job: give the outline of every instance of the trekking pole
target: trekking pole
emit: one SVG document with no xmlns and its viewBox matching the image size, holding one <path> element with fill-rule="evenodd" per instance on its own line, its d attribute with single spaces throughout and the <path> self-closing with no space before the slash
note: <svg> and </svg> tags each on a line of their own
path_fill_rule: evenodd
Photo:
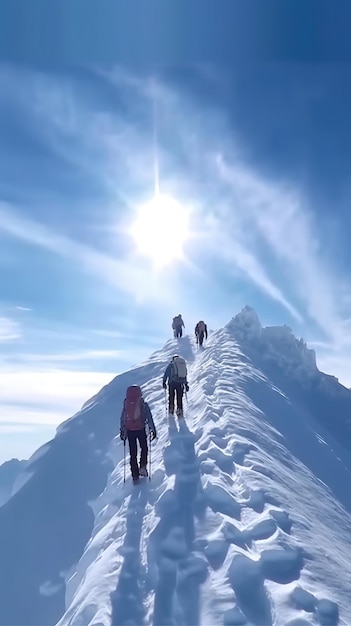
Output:
<svg viewBox="0 0 351 626">
<path fill-rule="evenodd" d="M 124 479 L 124 484 L 126 481 L 126 454 L 125 450 L 126 446 L 126 441 L 124 438 L 124 454 L 123 463 Z"/>
<path fill-rule="evenodd" d="M 164 395 L 165 407 L 165 415 L 167 421 L 167 391 L 165 387 L 164 391 Z"/>
<path fill-rule="evenodd" d="M 151 432 L 149 429 L 149 481 L 151 481 L 151 454 L 152 450 L 151 443 Z"/>
</svg>

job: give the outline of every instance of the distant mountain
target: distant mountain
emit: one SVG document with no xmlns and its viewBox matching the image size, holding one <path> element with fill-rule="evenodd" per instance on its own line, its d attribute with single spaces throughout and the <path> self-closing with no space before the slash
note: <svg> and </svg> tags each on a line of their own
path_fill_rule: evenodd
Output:
<svg viewBox="0 0 351 626">
<path fill-rule="evenodd" d="M 351 623 L 350 579 L 351 477 L 350 429 L 351 391 L 317 369 L 313 352 L 286 327 L 262 327 L 254 310 L 247 306 L 223 328 L 211 334 L 203 349 L 198 349 L 192 337 L 173 338 L 141 365 L 115 378 L 58 429 L 56 437 L 34 454 L 17 480 L 13 496 L 0 509 L 0 624 L 5 625 L 113 626 L 129 624 L 233 625 L 334 625 Z M 130 479 L 128 453 L 125 458 L 127 481 L 123 484 L 124 447 L 119 438 L 119 418 L 126 387 L 131 383 L 141 384 L 158 428 L 158 439 L 151 445 L 151 479 L 134 488 Z M 167 363 L 176 351 L 188 362 L 190 390 L 185 401 L 185 420 L 179 420 L 167 416 L 161 378 Z"/>
<path fill-rule="evenodd" d="M 26 461 L 16 459 L 12 459 L 7 461 L 0 466 L 0 506 L 2 506 L 10 497 L 16 480 L 21 471 L 25 468 Z"/>
</svg>

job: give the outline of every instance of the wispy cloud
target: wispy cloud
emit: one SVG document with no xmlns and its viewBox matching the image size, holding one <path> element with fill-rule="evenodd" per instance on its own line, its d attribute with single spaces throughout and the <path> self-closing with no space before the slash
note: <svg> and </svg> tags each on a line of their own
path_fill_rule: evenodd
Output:
<svg viewBox="0 0 351 626">
<path fill-rule="evenodd" d="M 106 107 L 94 108 L 88 98 L 81 98 L 75 82 L 34 72 L 13 86 L 19 99 L 42 121 L 40 127 L 48 140 L 51 136 L 53 149 L 62 151 L 66 158 L 107 183 L 128 208 L 138 201 L 129 195 L 132 187 L 151 191 L 154 172 L 153 159 L 158 158 L 162 164 L 162 184 L 176 193 L 190 193 L 201 208 L 198 222 L 207 221 L 218 256 L 246 276 L 263 292 L 284 306 L 299 323 L 305 313 L 327 333 L 334 332 L 339 339 L 340 314 L 336 303 L 340 278 L 324 256 L 313 216 L 296 192 L 264 179 L 242 162 L 240 146 L 222 111 L 213 107 L 196 107 L 196 100 L 153 76 L 142 77 L 118 67 L 109 72 L 96 70 L 117 89 L 121 105 L 113 110 Z M 39 224 L 28 222 L 3 206 L 0 211 L 0 219 L 8 233 L 75 260 L 89 271 L 97 274 L 126 293 L 146 298 L 158 298 L 164 293 L 169 296 L 167 284 L 150 281 L 147 271 L 129 259 L 125 262 L 74 241 Z M 144 118 L 133 116 L 134 108 L 144 111 Z M 127 101 L 130 105 L 129 114 L 125 116 L 124 105 Z M 276 276 L 277 265 L 286 278 Z M 223 225 L 227 236 L 223 244 Z M 211 68 L 211 81 L 216 77 Z M 164 142 L 164 136 L 173 140 Z M 28 100 L 28 89 L 32 97 Z"/>
<path fill-rule="evenodd" d="M 314 212 L 305 199 L 301 190 L 262 177 L 257 171 L 245 164 L 233 128 L 229 128 L 224 113 L 213 107 L 202 113 L 184 93 L 176 93 L 158 83 L 157 89 L 150 89 L 150 80 L 142 86 L 140 81 L 132 86 L 157 100 L 158 112 L 163 121 L 165 115 L 179 131 L 177 138 L 177 149 L 184 159 L 183 166 L 177 174 L 179 186 L 189 190 L 201 208 L 198 220 L 203 226 L 206 246 L 212 243 L 212 250 L 217 249 L 217 259 L 225 259 L 246 276 L 265 293 L 284 306 L 298 322 L 302 322 L 304 317 L 313 321 L 330 337 L 339 344 L 346 333 L 341 309 L 351 294 L 351 284 L 336 268 L 333 262 L 324 251 L 323 236 Z M 118 71 L 114 79 L 121 79 Z"/>
<path fill-rule="evenodd" d="M 4 317 L 0 317 L 0 342 L 8 342 L 18 340 L 21 336 L 21 330 L 20 325 L 16 321 L 9 318 Z"/>
<path fill-rule="evenodd" d="M 39 363 L 42 365 L 46 363 L 58 363 L 76 361 L 86 361 L 91 362 L 97 360 L 115 360 L 127 356 L 127 351 L 119 350 L 82 350 L 80 351 L 73 351 L 64 353 L 46 354 L 35 354 L 25 353 L 20 355 L 20 361 L 26 363 Z"/>
<path fill-rule="evenodd" d="M 12 90 L 17 90 L 17 97 L 39 122 L 38 130 L 56 152 L 77 170 L 91 176 L 108 189 L 110 202 L 104 215 L 106 231 L 121 235 L 135 206 L 143 195 L 152 192 L 156 164 L 160 161 L 160 182 L 163 190 L 188 201 L 195 207 L 192 216 L 197 235 L 189 255 L 200 270 L 209 250 L 215 262 L 205 278 L 214 281 L 218 278 L 218 267 L 224 266 L 234 285 L 237 277 L 245 278 L 262 293 L 283 306 L 297 323 L 316 324 L 340 353 L 344 344 L 351 349 L 350 328 L 345 322 L 351 310 L 351 286 L 348 277 L 341 276 L 324 249 L 323 238 L 313 207 L 309 207 L 301 191 L 267 180 L 243 161 L 238 141 L 222 110 L 214 107 L 196 105 L 196 99 L 154 77 L 142 78 L 117 67 L 113 72 L 99 72 L 115 89 L 119 99 L 115 109 L 102 106 L 94 108 L 87 98 L 81 97 L 78 85 L 71 81 L 35 73 L 20 81 L 12 81 Z M 148 267 L 124 252 L 122 258 L 108 247 L 99 250 L 27 217 L 15 206 L 1 204 L 0 209 L 0 232 L 69 260 L 89 275 L 97 277 L 102 283 L 138 300 L 169 303 L 176 293 L 181 299 L 182 291 L 175 279 L 151 277 Z M 77 355 L 84 360 L 100 358 L 98 349 L 84 352 L 77 350 L 69 358 L 54 351 L 51 361 L 76 360 Z M 100 337 L 120 338 L 113 332 L 100 330 Z M 118 350 L 104 355 L 109 359 L 118 358 Z"/>
<path fill-rule="evenodd" d="M 227 233 L 224 228 L 223 232 L 218 232 L 212 231 L 212 241 L 211 245 L 212 249 L 216 248 L 219 252 L 220 259 L 224 259 L 253 282 L 259 289 L 286 308 L 289 312 L 297 321 L 301 322 L 303 318 L 296 308 L 292 305 L 282 291 L 270 278 L 262 263 L 258 258 L 256 254 L 245 246 L 243 241 L 233 237 L 232 233 Z"/>
<path fill-rule="evenodd" d="M 0 405 L 1 409 L 0 420 L 0 463 L 12 457 L 27 458 L 40 446 L 55 436 L 55 432 L 58 425 L 76 413 L 88 399 L 94 396 L 100 389 L 114 378 L 114 374 L 107 372 L 89 372 L 55 368 L 49 369 L 41 364 L 38 368 L 29 370 L 24 367 L 5 365 L 0 366 Z"/>
<path fill-rule="evenodd" d="M 316 324 L 340 354 L 343 347 L 351 348 L 351 329 L 347 322 L 351 309 L 351 282 L 348 275 L 342 274 L 332 258 L 327 255 L 324 236 L 315 207 L 309 205 L 301 189 L 265 178 L 245 163 L 241 155 L 241 147 L 223 112 L 213 107 L 202 111 L 183 93 L 173 91 L 159 83 L 157 89 L 150 89 L 150 81 L 143 86 L 140 81 L 132 87 L 156 99 L 160 119 L 169 121 L 177 131 L 176 153 L 181 155 L 182 163 L 178 162 L 177 183 L 180 190 L 191 195 L 200 209 L 197 221 L 201 226 L 203 237 L 202 253 L 210 248 L 219 260 L 226 260 L 228 268 L 246 275 L 260 290 L 284 306 L 299 323 L 305 323 L 306 333 L 311 323 Z M 166 169 L 167 184 L 173 185 L 172 177 Z M 118 71 L 114 79 L 120 80 Z"/>
<path fill-rule="evenodd" d="M 2 383 L 0 387 L 1 422 L 9 422 L 53 424 L 57 425 L 79 410 L 86 400 L 94 395 L 114 377 L 114 373 L 102 372 L 88 372 L 63 369 L 54 369 L 50 370 L 39 368 L 33 371 L 29 371 L 24 368 L 10 368 L 1 367 L 0 374 Z"/>
<path fill-rule="evenodd" d="M 167 283 L 163 284 L 163 290 L 154 282 L 149 282 L 149 271 L 147 267 L 128 258 L 122 261 L 101 252 L 87 245 L 54 231 L 47 226 L 26 218 L 22 215 L 3 203 L 0 203 L 0 231 L 20 240 L 24 241 L 75 262 L 76 266 L 82 268 L 89 274 L 97 276 L 106 283 L 138 300 L 149 299 L 163 300 L 167 293 Z"/>
<path fill-rule="evenodd" d="M 148 185 L 152 182 L 153 170 L 149 167 L 150 161 L 150 136 L 149 129 L 136 122 L 132 112 L 135 105 L 131 97 L 127 98 L 130 114 L 126 115 L 124 107 L 125 95 L 121 90 L 111 106 L 106 101 L 101 103 L 75 79 L 71 77 L 34 71 L 13 72 L 7 67 L 0 68 L 0 74 L 7 86 L 6 96 L 15 101 L 43 141 L 52 151 L 75 169 L 99 181 L 99 184 L 114 196 L 111 200 L 129 204 L 129 194 L 125 192 L 124 179 L 130 180 L 134 174 L 140 188 L 144 182 Z M 145 81 L 134 81 L 134 87 L 143 82 L 145 87 Z M 125 77 L 124 87 L 128 84 Z M 95 73 L 102 76 L 101 71 Z M 117 105 L 121 101 L 121 109 Z"/>
<path fill-rule="evenodd" d="M 17 310 L 25 312 L 29 312 L 33 310 L 29 307 L 19 306 L 19 305 L 15 307 Z"/>
<path fill-rule="evenodd" d="M 247 200 L 247 193 L 256 191 L 258 178 L 253 176 L 248 189 L 238 190 L 235 198 L 228 196 L 228 185 L 219 172 L 217 157 L 219 148 L 228 142 L 228 134 L 222 114 L 215 110 L 211 111 L 207 108 L 205 114 L 195 108 L 190 99 L 183 93 L 178 92 L 153 77 L 143 80 L 119 68 L 104 75 L 116 86 L 126 86 L 145 100 L 154 112 L 154 130 L 156 134 L 156 155 L 163 162 L 168 162 L 174 166 L 174 174 L 168 169 L 163 168 L 164 178 L 160 183 L 175 191 L 188 192 L 200 210 L 196 219 L 196 212 L 194 219 L 200 226 L 203 237 L 198 239 L 198 243 L 203 240 L 206 251 L 210 248 L 222 260 L 226 260 L 229 266 L 243 274 L 265 293 L 284 306 L 295 319 L 302 321 L 301 314 L 270 276 L 269 268 L 265 267 L 255 248 L 248 245 L 248 238 L 243 234 L 252 226 L 245 223 L 245 207 L 241 206 L 242 200 Z M 178 129 L 175 151 L 183 161 L 173 163 L 174 157 L 166 153 L 162 142 L 157 142 L 158 121 L 162 119 L 162 130 L 166 126 Z M 243 177 L 247 172 L 241 167 Z M 197 184 L 200 177 L 201 183 Z"/>
<path fill-rule="evenodd" d="M 126 87 L 144 99 L 154 113 L 155 151 L 154 157 L 164 162 L 173 162 L 165 152 L 162 142 L 157 142 L 159 119 L 162 119 L 162 129 L 166 125 L 178 128 L 175 150 L 184 158 L 182 163 L 174 163 L 174 174 L 167 170 L 161 183 L 172 189 L 190 192 L 197 205 L 202 207 L 196 221 L 201 224 L 206 251 L 210 248 L 222 259 L 245 275 L 258 287 L 269 296 L 284 306 L 295 319 L 301 321 L 302 317 L 300 313 L 269 275 L 269 269 L 265 268 L 255 249 L 249 249 L 247 239 L 240 236 L 244 229 L 238 230 L 238 222 L 228 221 L 228 215 L 235 213 L 234 205 L 228 206 L 227 186 L 219 175 L 216 159 L 218 154 L 216 136 L 223 142 L 223 126 L 221 116 L 216 112 L 208 112 L 207 117 L 194 108 L 187 98 L 153 77 L 144 80 L 131 75 L 121 68 L 116 68 L 112 71 L 104 74 L 114 85 Z M 208 191 L 212 197 L 212 207 L 205 198 Z M 201 170 L 201 187 L 196 183 Z M 235 199 L 240 206 L 241 197 Z"/>
<path fill-rule="evenodd" d="M 333 266 L 332 260 L 323 255 L 323 244 L 318 232 L 318 225 L 312 213 L 298 194 L 263 180 L 239 164 L 227 162 L 221 155 L 217 160 L 218 171 L 222 179 L 230 186 L 239 202 L 240 210 L 245 216 L 245 220 L 250 220 L 252 226 L 270 250 L 273 256 L 282 266 L 289 278 L 289 292 L 296 294 L 310 317 L 330 336 L 339 342 L 344 333 L 343 322 L 340 312 L 341 287 L 345 285 L 339 273 Z"/>
</svg>

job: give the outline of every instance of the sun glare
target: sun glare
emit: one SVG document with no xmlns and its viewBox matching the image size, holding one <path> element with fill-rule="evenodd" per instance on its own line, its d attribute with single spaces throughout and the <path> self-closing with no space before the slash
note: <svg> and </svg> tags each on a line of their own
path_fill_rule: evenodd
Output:
<svg viewBox="0 0 351 626">
<path fill-rule="evenodd" d="M 138 248 L 138 252 L 150 258 L 156 266 L 160 267 L 170 263 L 177 258 L 182 258 L 183 254 L 183 245 L 189 234 L 189 218 L 187 209 L 173 199 L 169 197 L 161 195 L 156 195 L 150 202 L 140 208 L 138 214 L 137 218 L 131 229 L 131 233 L 135 240 Z"/>
</svg>

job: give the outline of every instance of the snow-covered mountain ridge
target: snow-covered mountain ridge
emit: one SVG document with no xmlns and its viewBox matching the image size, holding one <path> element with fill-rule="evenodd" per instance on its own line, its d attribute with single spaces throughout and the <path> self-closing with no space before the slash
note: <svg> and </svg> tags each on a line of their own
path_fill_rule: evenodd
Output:
<svg viewBox="0 0 351 626">
<path fill-rule="evenodd" d="M 298 404 L 302 403 L 308 406 L 311 411 L 315 413 L 316 393 L 318 397 L 318 418 L 327 428 L 331 428 L 333 435 L 351 450 L 351 431 L 350 390 L 339 383 L 336 377 L 323 373 L 317 368 L 315 351 L 308 348 L 303 339 L 297 339 L 288 326 L 262 327 L 256 312 L 250 307 L 246 306 L 227 326 L 237 340 L 242 350 L 266 375 L 273 382 Z"/>
<path fill-rule="evenodd" d="M 0 551 L 1 555 L 0 624 L 106 625 L 111 624 L 203 624 L 274 624 L 278 626 L 351 623 L 350 564 L 351 495 L 349 488 L 351 473 L 351 454 L 340 442 L 339 424 L 346 424 L 351 406 L 351 392 L 333 380 L 333 394 L 324 386 L 288 375 L 285 361 L 298 361 L 298 354 L 287 352 L 279 362 L 273 358 L 280 329 L 252 334 L 249 319 L 253 311 L 247 309 L 210 337 L 204 350 L 199 352 L 192 338 L 173 339 L 137 368 L 117 377 L 59 429 L 57 437 L 33 457 L 26 468 L 28 480 L 0 510 Z M 141 383 L 158 428 L 158 440 L 152 446 L 152 479 L 136 488 L 129 483 L 123 484 L 123 446 L 118 437 L 118 418 L 127 384 Z M 166 363 L 175 351 L 188 361 L 190 388 L 184 422 L 167 417 L 161 380 Z M 262 333 L 266 343 L 270 332 L 274 335 L 272 352 L 261 351 Z M 305 348 L 301 345 L 301 362 L 307 363 Z M 335 411 L 344 411 L 334 425 Z M 325 409 L 327 395 L 332 413 Z"/>
<path fill-rule="evenodd" d="M 270 360 L 275 360 L 277 364 L 285 367 L 290 372 L 298 376 L 304 375 L 310 378 L 317 375 L 318 371 L 316 364 L 316 356 L 314 350 L 308 349 L 306 344 L 302 339 L 298 340 L 293 334 L 291 328 L 286 325 L 278 326 L 263 327 L 255 311 L 251 307 L 247 306 L 227 325 L 233 332 L 234 336 L 246 344 L 255 347 L 258 352 L 264 349 L 266 358 Z"/>
<path fill-rule="evenodd" d="M 18 475 L 25 468 L 26 461 L 17 459 L 12 459 L 7 461 L 0 466 L 0 506 L 4 504 L 10 497 L 15 483 Z"/>
</svg>

